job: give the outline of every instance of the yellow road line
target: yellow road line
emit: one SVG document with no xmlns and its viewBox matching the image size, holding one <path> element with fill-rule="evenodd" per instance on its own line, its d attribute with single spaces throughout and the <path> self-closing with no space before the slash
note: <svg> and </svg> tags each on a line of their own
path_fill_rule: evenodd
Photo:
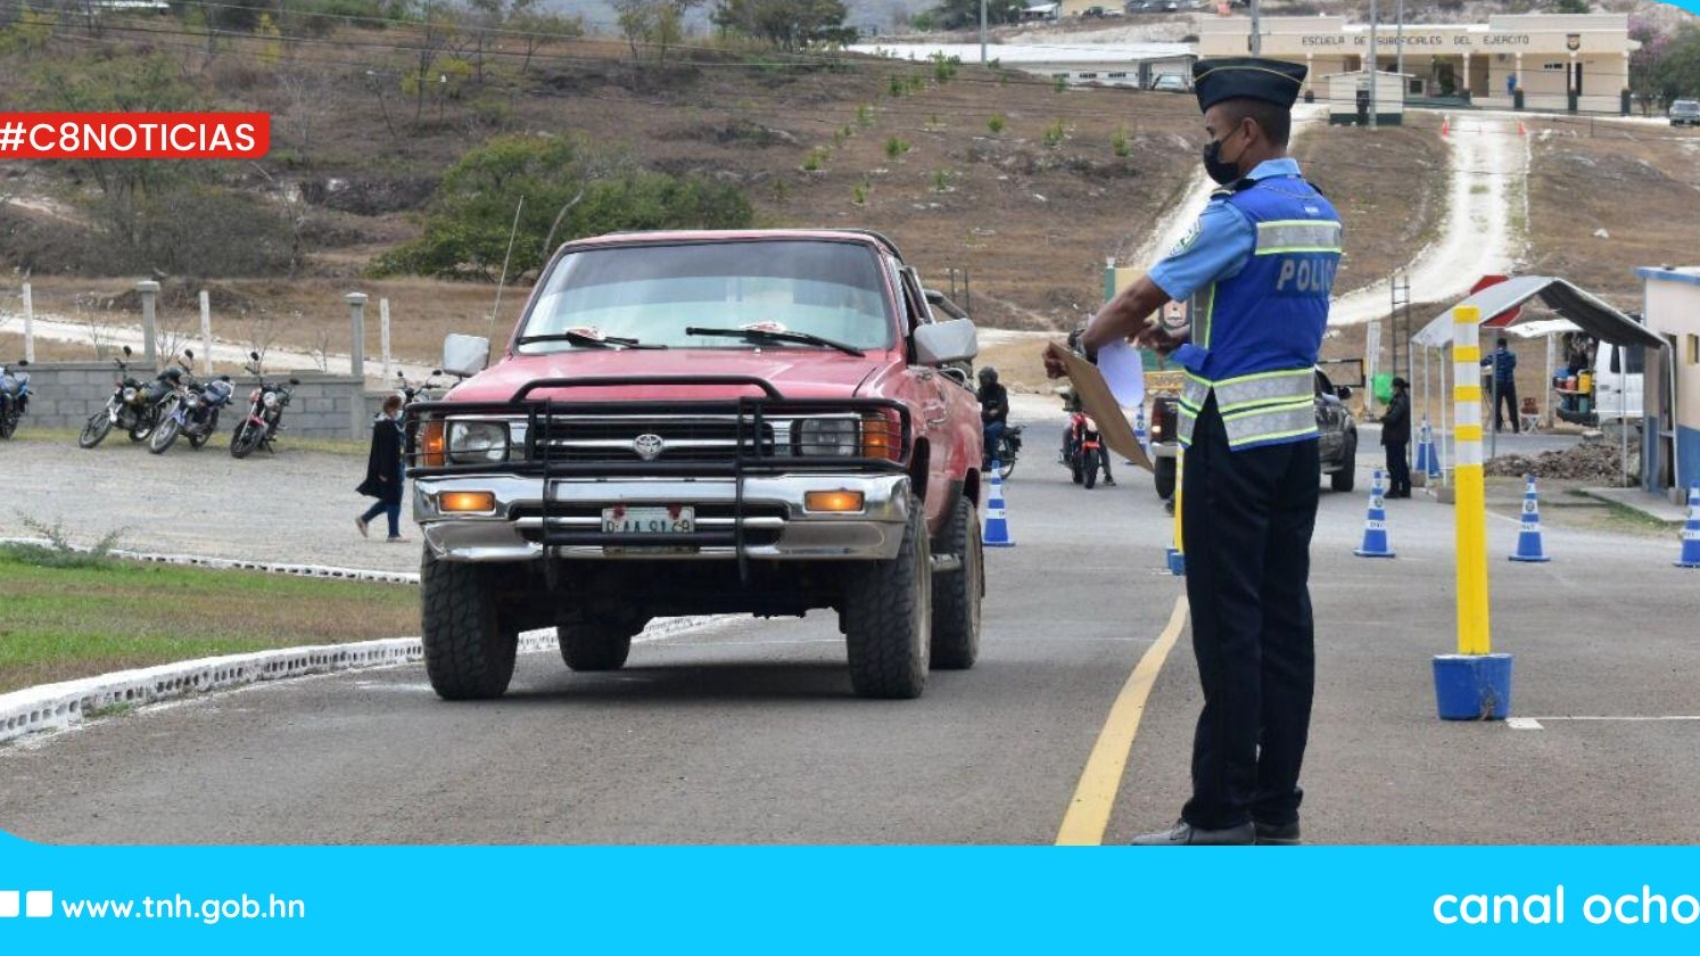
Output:
<svg viewBox="0 0 1700 956">
<path fill-rule="evenodd" d="M 1128 678 L 1112 707 L 1082 773 L 1056 839 L 1056 845 L 1101 845 L 1128 758 L 1151 690 L 1162 666 L 1184 627 L 1188 612 L 1185 594 L 1178 596 L 1168 624 L 1158 639 L 1144 654 Z"/>
</svg>

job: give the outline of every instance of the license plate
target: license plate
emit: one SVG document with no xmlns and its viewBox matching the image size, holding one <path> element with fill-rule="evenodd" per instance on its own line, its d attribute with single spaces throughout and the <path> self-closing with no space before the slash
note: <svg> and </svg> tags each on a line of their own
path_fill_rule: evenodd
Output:
<svg viewBox="0 0 1700 956">
<path fill-rule="evenodd" d="M 694 508 L 689 506 L 650 507 L 632 507 L 617 506 L 602 509 L 602 532 L 607 534 L 663 536 L 694 533 Z"/>
</svg>

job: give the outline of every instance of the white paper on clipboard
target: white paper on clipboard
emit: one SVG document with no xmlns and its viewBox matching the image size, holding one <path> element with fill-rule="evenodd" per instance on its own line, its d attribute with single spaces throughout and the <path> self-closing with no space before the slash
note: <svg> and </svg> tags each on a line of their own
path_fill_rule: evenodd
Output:
<svg viewBox="0 0 1700 956">
<path fill-rule="evenodd" d="M 1097 354 L 1097 367 L 1110 391 L 1119 406 L 1126 408 L 1143 406 L 1145 398 L 1144 369 L 1142 354 L 1123 338 L 1101 348 Z"/>
</svg>

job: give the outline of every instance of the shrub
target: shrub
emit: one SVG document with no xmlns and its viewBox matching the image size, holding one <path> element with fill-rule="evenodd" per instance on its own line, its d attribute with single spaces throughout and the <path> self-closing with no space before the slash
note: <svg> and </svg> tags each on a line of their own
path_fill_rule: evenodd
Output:
<svg viewBox="0 0 1700 956">
<path fill-rule="evenodd" d="M 994 134 L 1000 134 L 1006 127 L 1006 118 L 1001 113 L 993 114 L 988 120 L 987 125 L 989 130 Z"/>
</svg>

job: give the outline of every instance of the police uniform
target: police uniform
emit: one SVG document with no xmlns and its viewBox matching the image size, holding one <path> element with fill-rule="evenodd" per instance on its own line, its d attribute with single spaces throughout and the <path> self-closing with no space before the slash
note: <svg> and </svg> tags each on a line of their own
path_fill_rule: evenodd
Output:
<svg viewBox="0 0 1700 956">
<path fill-rule="evenodd" d="M 1341 222 L 1327 198 L 1302 178 L 1295 160 L 1266 160 L 1214 194 L 1191 232 L 1148 275 L 1173 300 L 1191 300 L 1191 339 L 1173 354 L 1186 370 L 1177 431 L 1185 453 L 1182 516 L 1193 639 L 1204 696 L 1192 761 L 1193 795 L 1182 812 L 1183 822 L 1203 831 L 1238 828 L 1250 821 L 1276 828 L 1297 824 L 1299 771 L 1306 744 L 1314 682 L 1313 622 L 1308 590 L 1309 548 L 1318 503 L 1320 472 L 1314 405 L 1314 372 L 1341 250 Z M 1196 62 L 1193 73 L 1201 110 L 1227 99 L 1250 97 L 1291 107 L 1299 91 L 1305 68 L 1273 61 L 1239 58 Z"/>
</svg>

